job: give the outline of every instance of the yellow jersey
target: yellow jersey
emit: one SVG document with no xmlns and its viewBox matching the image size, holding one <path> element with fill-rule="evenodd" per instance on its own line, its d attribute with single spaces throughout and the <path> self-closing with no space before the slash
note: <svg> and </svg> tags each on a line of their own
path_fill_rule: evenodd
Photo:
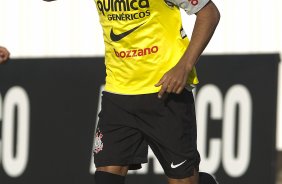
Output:
<svg viewBox="0 0 282 184">
<path fill-rule="evenodd" d="M 106 91 L 119 94 L 131 95 L 155 93 L 159 91 L 161 87 L 154 87 L 164 74 L 177 64 L 188 46 L 189 41 L 182 27 L 182 22 L 179 8 L 168 2 L 163 0 L 95 0 L 103 31 L 105 47 L 106 80 L 105 89 Z M 198 81 L 195 68 L 194 67 L 188 78 L 187 84 L 194 85 L 198 83 Z"/>
</svg>

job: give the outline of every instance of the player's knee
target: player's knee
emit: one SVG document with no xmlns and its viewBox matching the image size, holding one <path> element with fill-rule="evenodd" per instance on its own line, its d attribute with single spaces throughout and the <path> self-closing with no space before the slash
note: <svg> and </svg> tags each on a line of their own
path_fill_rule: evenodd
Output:
<svg viewBox="0 0 282 184">
<path fill-rule="evenodd" d="M 197 184 L 196 180 L 190 178 L 187 178 L 183 179 L 169 179 L 169 184 Z"/>
<path fill-rule="evenodd" d="M 199 172 L 199 184 L 217 184 L 216 180 L 209 174 L 204 172 Z"/>
<path fill-rule="evenodd" d="M 102 167 L 97 167 L 96 171 L 101 171 L 110 173 L 122 176 L 125 176 L 126 175 L 128 170 L 128 166 L 106 166 Z"/>
<path fill-rule="evenodd" d="M 181 179 L 169 178 L 169 184 L 198 184 L 198 176 L 197 171 L 194 171 L 194 174 L 192 176 Z"/>
<path fill-rule="evenodd" d="M 125 176 L 117 174 L 112 173 L 110 172 L 102 171 L 97 169 L 94 176 L 95 182 L 95 184 L 124 184 L 125 182 Z M 103 170 L 106 168 L 99 168 Z"/>
</svg>

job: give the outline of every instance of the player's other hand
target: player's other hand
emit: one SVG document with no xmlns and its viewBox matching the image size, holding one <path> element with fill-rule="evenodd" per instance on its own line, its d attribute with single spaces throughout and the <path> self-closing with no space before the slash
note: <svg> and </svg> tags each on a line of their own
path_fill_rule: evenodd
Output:
<svg viewBox="0 0 282 184">
<path fill-rule="evenodd" d="M 1 47 L 0 45 L 0 64 L 2 64 L 6 62 L 9 58 L 10 54 L 8 50 L 4 47 Z"/>
<path fill-rule="evenodd" d="M 193 68 L 187 68 L 187 65 L 186 67 L 185 62 L 178 62 L 173 68 L 163 75 L 163 76 L 157 84 L 154 85 L 157 87 L 161 86 L 161 88 L 158 94 L 158 97 L 161 99 L 165 92 L 166 93 L 173 93 L 180 94 L 186 85 L 188 76 L 192 69 Z"/>
</svg>

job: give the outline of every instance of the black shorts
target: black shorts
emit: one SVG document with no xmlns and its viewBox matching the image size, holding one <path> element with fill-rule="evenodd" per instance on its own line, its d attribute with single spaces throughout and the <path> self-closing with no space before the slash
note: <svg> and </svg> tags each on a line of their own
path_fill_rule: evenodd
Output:
<svg viewBox="0 0 282 184">
<path fill-rule="evenodd" d="M 136 95 L 121 95 L 103 92 L 101 111 L 99 114 L 99 120 L 96 131 L 94 155 L 94 160 L 96 167 L 107 166 L 129 166 L 129 169 L 136 169 L 141 168 L 141 163 L 147 163 L 148 144 L 149 145 L 162 166 L 166 175 L 171 178 L 179 179 L 192 176 L 194 169 L 198 170 L 200 159 L 196 144 L 196 139 L 197 135 L 194 102 L 192 91 L 183 90 L 182 94 L 169 94 L 161 99 L 158 98 L 156 93 L 152 94 Z"/>
</svg>

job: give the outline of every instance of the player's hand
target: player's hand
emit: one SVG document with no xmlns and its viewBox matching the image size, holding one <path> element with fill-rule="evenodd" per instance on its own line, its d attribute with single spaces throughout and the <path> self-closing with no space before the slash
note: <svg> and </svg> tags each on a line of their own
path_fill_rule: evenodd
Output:
<svg viewBox="0 0 282 184">
<path fill-rule="evenodd" d="M 2 64 L 6 62 L 9 58 L 10 54 L 8 50 L 5 48 L 0 46 L 0 64 Z"/>
<path fill-rule="evenodd" d="M 157 84 L 154 85 L 157 87 L 161 86 L 161 88 L 158 94 L 158 97 L 161 99 L 165 92 L 166 93 L 173 93 L 180 94 L 186 85 L 188 76 L 192 69 L 192 67 L 188 67 L 188 69 L 185 65 L 185 62 L 178 62 L 173 68 L 163 75 L 163 76 Z"/>
</svg>

